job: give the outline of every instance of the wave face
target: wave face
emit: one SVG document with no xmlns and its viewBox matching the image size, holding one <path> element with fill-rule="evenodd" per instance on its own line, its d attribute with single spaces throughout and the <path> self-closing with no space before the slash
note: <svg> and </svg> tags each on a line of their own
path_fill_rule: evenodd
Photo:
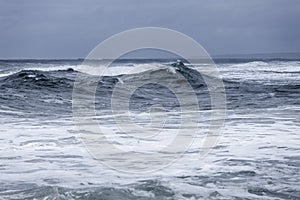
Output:
<svg viewBox="0 0 300 200">
<path fill-rule="evenodd" d="M 109 105 L 104 101 L 108 101 L 116 83 L 122 80 L 123 77 L 134 80 L 142 78 L 144 82 L 151 81 L 147 75 L 151 73 L 151 78 L 159 80 L 168 80 L 178 87 L 186 81 L 190 83 L 199 99 L 199 105 L 204 109 L 209 109 L 210 105 L 209 94 L 204 80 L 198 72 L 187 66 L 185 70 L 179 70 L 171 66 L 170 62 L 130 63 L 117 63 L 104 72 L 104 78 L 99 82 L 97 75 L 97 66 L 95 63 L 90 66 L 82 66 L 80 62 L 71 61 L 67 62 L 49 61 L 45 63 L 41 63 L 37 61 L 32 63 L 24 63 L 7 61 L 1 66 L 0 77 L 1 104 L 7 107 L 16 108 L 20 111 L 25 110 L 34 110 L 38 112 L 42 109 L 57 109 L 57 104 L 61 104 L 59 107 L 67 113 L 64 114 L 70 114 L 70 109 L 72 98 L 73 85 L 78 73 L 89 72 L 88 78 L 91 84 L 98 84 L 96 97 L 102 97 L 95 103 L 108 106 L 100 109 L 110 109 Z M 295 61 L 285 62 L 272 61 L 272 62 L 253 61 L 246 63 L 229 63 L 219 64 L 219 68 L 222 76 L 227 93 L 227 107 L 243 107 L 254 108 L 261 107 L 266 108 L 287 105 L 296 105 L 299 103 L 300 85 L 299 77 L 300 73 L 300 63 Z M 139 89 L 132 98 L 149 99 L 149 96 L 161 95 L 162 101 L 173 103 L 175 98 L 169 98 L 168 93 L 161 87 L 153 84 Z M 175 73 L 180 73 L 185 78 L 174 81 L 171 76 Z"/>
<path fill-rule="evenodd" d="M 0 141 L 0 199 L 300 199 L 298 184 L 300 180 L 296 175 L 300 165 L 299 150 L 300 76 L 300 61 L 268 60 L 228 60 L 216 62 L 225 87 L 227 112 L 223 133 L 218 143 L 205 160 L 190 160 L 176 163 L 158 173 L 145 176 L 119 174 L 111 171 L 90 156 L 79 137 L 80 133 L 75 127 L 72 110 L 73 87 L 78 76 L 82 74 L 84 84 L 96 87 L 95 100 L 96 116 L 102 126 L 115 127 L 115 117 L 112 111 L 112 94 L 121 99 L 128 95 L 126 90 L 114 91 L 118 85 L 148 83 L 136 89 L 131 95 L 128 107 L 119 109 L 130 109 L 131 119 L 141 126 L 149 122 L 149 113 L 153 111 L 158 121 L 162 120 L 159 114 L 162 110 L 172 114 L 166 122 L 167 130 L 175 133 L 180 120 L 175 113 L 181 113 L 181 106 L 176 94 L 159 83 L 163 81 L 169 83 L 187 99 L 185 106 L 189 106 L 189 99 L 195 95 L 198 101 L 201 118 L 199 122 L 204 127 L 198 137 L 205 135 L 210 117 L 211 105 L 210 91 L 204 80 L 210 80 L 214 77 L 199 74 L 195 69 L 199 63 L 188 63 L 182 68 L 172 66 L 173 60 L 120 60 L 115 62 L 104 72 L 101 78 L 96 76 L 99 66 L 104 66 L 104 61 L 92 61 L 82 64 L 82 60 L 6 60 L 0 61 Z M 197 146 L 186 153 L 187 157 L 196 155 L 199 150 Z M 82 88 L 83 99 L 89 94 L 94 92 Z M 186 82 L 193 88 L 193 94 L 185 90 Z M 147 144 L 152 141 L 146 138 L 138 141 Z M 118 140 L 112 136 L 111 142 L 119 145 Z M 157 104 L 162 105 L 151 110 Z M 130 136 L 122 135 L 124 139 Z"/>
</svg>

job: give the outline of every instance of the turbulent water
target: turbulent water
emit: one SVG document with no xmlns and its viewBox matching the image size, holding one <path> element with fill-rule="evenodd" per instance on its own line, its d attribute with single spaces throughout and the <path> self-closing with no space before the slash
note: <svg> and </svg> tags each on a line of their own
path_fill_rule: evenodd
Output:
<svg viewBox="0 0 300 200">
<path fill-rule="evenodd" d="M 80 138 L 81 132 L 76 126 L 73 115 L 74 107 L 72 100 L 74 84 L 78 75 L 85 73 L 84 69 L 93 69 L 102 63 L 91 62 L 89 66 L 83 65 L 81 60 L 18 60 L 0 61 L 0 154 L 0 199 L 300 199 L 300 146 L 300 61 L 276 60 L 220 60 L 216 62 L 225 87 L 227 112 L 221 136 L 206 157 L 199 159 L 194 159 L 198 152 L 197 145 L 186 151 L 181 160 L 175 161 L 169 166 L 155 172 L 141 175 L 132 173 L 119 172 L 110 168 L 92 156 Z M 149 109 L 154 115 L 153 119 L 159 121 L 161 116 L 154 114 L 165 112 L 170 114 L 166 123 L 166 134 L 174 134 L 178 126 L 178 113 L 180 114 L 182 106 L 189 106 L 190 95 L 196 95 L 199 105 L 200 122 L 204 131 L 197 133 L 201 139 L 209 123 L 207 119 L 211 110 L 210 90 L 205 83 L 202 76 L 193 69 L 195 64 L 186 64 L 184 69 L 174 68 L 171 64 L 174 60 L 121 60 L 112 64 L 100 80 L 94 74 L 89 74 L 88 85 L 95 85 L 95 114 L 100 125 L 110 128 L 116 126 L 116 114 L 112 112 L 112 94 L 116 85 L 128 81 L 132 83 L 138 80 L 149 84 L 153 77 L 157 80 L 172 81 L 172 85 L 185 96 L 187 105 L 180 105 L 176 95 L 158 82 L 142 86 L 132 93 L 129 108 L 133 122 L 146 127 L 149 122 Z M 142 144 L 157 144 L 167 138 L 163 137 L 156 141 L 140 139 Z M 186 79 L 196 94 L 185 91 L 183 85 Z M 133 148 L 134 144 L 118 144 L 120 148 Z M 120 91 L 116 97 L 121 98 L 126 95 L 126 91 Z M 181 79 L 174 79 L 174 74 L 182 74 Z M 118 114 L 129 111 L 120 107 Z M 110 139 L 114 143 L 118 139 L 113 136 Z M 160 105 L 152 110 L 153 105 Z M 127 137 L 122 137 L 123 142 Z"/>
</svg>

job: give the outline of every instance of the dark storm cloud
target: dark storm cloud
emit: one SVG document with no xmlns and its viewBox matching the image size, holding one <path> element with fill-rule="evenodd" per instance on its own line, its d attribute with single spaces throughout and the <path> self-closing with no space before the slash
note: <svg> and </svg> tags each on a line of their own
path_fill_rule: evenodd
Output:
<svg viewBox="0 0 300 200">
<path fill-rule="evenodd" d="M 154 0 L 150 1 L 136 0 L 110 0 L 105 1 L 91 0 L 66 1 L 60 0 L 42 1 L 38 0 L 0 0 L 0 58 L 68 58 L 85 57 L 91 49 L 100 42 L 113 34 L 132 28 L 148 26 L 156 26 L 174 29 L 189 35 L 200 43 L 212 54 L 230 54 L 272 52 L 287 52 L 300 51 L 300 0 L 253 0 L 249 1 L 233 0 L 213 0 L 201 1 L 197 0 L 183 1 L 179 0 L 173 1 L 164 1 Z"/>
</svg>

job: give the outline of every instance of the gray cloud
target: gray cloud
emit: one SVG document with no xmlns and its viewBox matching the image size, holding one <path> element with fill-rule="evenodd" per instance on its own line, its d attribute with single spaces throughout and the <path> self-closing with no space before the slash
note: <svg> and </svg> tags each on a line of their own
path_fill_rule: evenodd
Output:
<svg viewBox="0 0 300 200">
<path fill-rule="evenodd" d="M 230 0 L 210 0 L 204 1 L 194 0 L 186 1 L 176 0 L 172 1 L 112 0 L 101 1 L 97 0 L 80 0 L 76 1 L 56 0 L 47 1 L 33 0 L 0 0 L 0 58 L 70 58 L 85 57 L 91 49 L 100 42 L 113 34 L 132 28 L 148 26 L 156 26 L 174 29 L 182 32 L 192 37 L 205 47 L 210 54 L 230 54 L 272 52 L 300 52 L 300 0 L 254 0 L 250 1 Z"/>
</svg>

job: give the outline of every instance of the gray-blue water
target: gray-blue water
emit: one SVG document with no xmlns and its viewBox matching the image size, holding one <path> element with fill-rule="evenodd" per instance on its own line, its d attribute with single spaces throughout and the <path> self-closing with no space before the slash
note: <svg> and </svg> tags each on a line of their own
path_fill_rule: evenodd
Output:
<svg viewBox="0 0 300 200">
<path fill-rule="evenodd" d="M 201 159 L 194 159 L 197 152 L 197 146 L 184 153 L 183 158 L 160 170 L 143 175 L 118 172 L 108 167 L 92 156 L 80 138 L 81 133 L 74 121 L 72 99 L 74 82 L 84 67 L 95 67 L 97 63 L 92 66 L 82 66 L 82 60 L 20 60 L 0 61 L 0 199 L 300 199 L 300 146 L 300 61 L 275 60 L 223 60 L 216 63 L 225 86 L 227 111 L 222 134 L 207 156 Z M 172 71 L 171 60 L 121 60 L 116 62 L 101 80 L 90 74 L 89 84 L 98 86 L 95 92 L 95 114 L 100 125 L 109 128 L 114 127 L 116 114 L 112 112 L 112 93 L 116 84 L 121 83 L 126 79 L 132 82 L 138 79 L 150 82 L 149 77 L 154 77 L 158 80 L 169 80 L 188 100 L 190 95 L 196 95 L 199 102 L 199 113 L 205 117 L 211 111 L 211 101 L 208 88 L 200 75 L 193 70 L 191 65 L 186 63 L 186 71 L 176 69 Z M 176 94 L 156 83 L 157 84 L 146 84 L 132 93 L 128 109 L 131 113 L 131 119 L 142 127 L 149 122 L 149 110 L 158 104 L 157 111 L 153 111 L 155 120 L 160 121 L 161 110 L 171 113 L 180 113 L 180 103 L 176 98 Z M 195 90 L 195 94 L 189 93 L 181 88 L 182 80 L 169 77 L 177 73 L 182 74 Z M 172 134 L 178 127 L 176 114 L 167 123 L 167 133 Z M 126 143 L 120 147 L 127 149 L 135 145 Z M 112 136 L 109 140 L 117 143 L 119 138 Z M 150 141 L 141 139 L 141 143 L 145 142 L 145 149 Z M 130 69 L 139 69 L 131 73 Z M 122 137 L 123 142 L 128 137 Z M 205 118 L 201 123 L 205 125 Z M 116 96 L 126 95 L 121 93 Z"/>
</svg>

